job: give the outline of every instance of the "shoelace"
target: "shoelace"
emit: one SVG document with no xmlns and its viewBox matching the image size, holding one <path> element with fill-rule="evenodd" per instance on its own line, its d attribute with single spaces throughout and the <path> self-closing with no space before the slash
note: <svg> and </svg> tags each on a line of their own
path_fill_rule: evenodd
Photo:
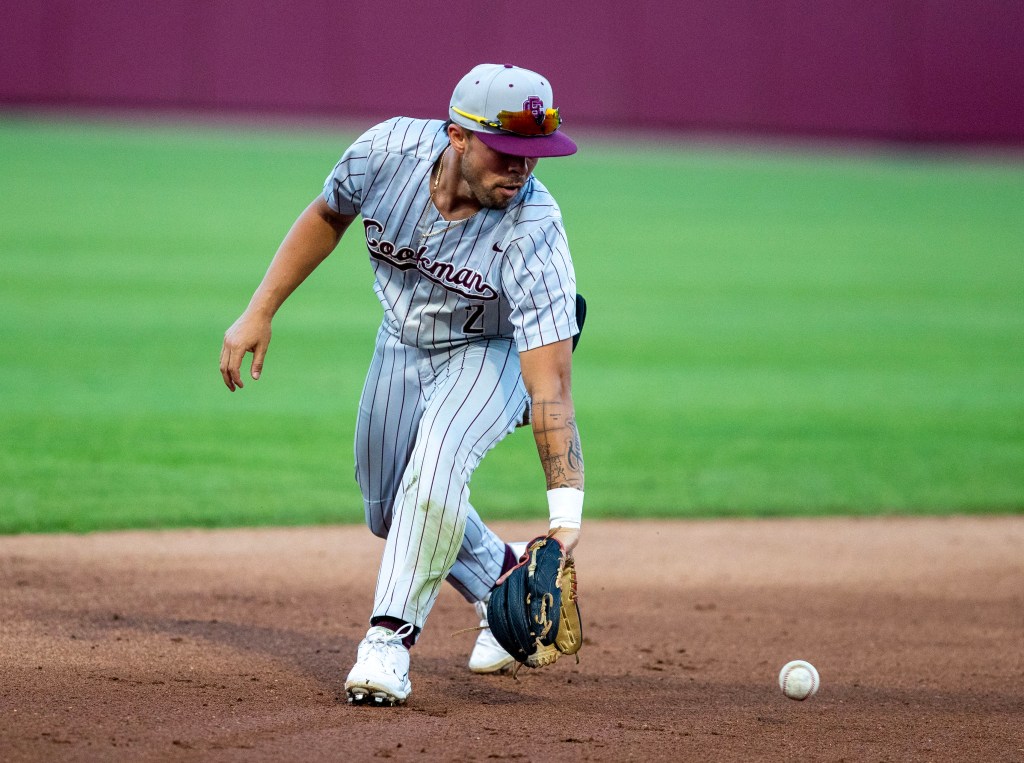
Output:
<svg viewBox="0 0 1024 763">
<path fill-rule="evenodd" d="M 406 623 L 397 630 L 388 635 L 385 629 L 381 629 L 367 637 L 368 642 L 385 644 L 394 643 L 401 644 L 402 640 L 413 632 L 414 626 L 410 623 Z"/>
</svg>

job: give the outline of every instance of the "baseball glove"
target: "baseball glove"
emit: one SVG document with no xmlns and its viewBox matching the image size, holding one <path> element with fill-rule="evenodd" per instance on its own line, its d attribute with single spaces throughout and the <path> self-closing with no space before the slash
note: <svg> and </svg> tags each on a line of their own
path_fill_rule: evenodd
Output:
<svg viewBox="0 0 1024 763">
<path fill-rule="evenodd" d="M 518 565 L 501 578 L 491 593 L 487 609 L 488 624 L 494 637 L 519 663 L 533 668 L 552 664 L 563 654 L 577 654 L 582 645 L 582 626 L 577 599 L 575 563 L 559 541 L 550 537 L 539 537 L 530 542 Z"/>
</svg>

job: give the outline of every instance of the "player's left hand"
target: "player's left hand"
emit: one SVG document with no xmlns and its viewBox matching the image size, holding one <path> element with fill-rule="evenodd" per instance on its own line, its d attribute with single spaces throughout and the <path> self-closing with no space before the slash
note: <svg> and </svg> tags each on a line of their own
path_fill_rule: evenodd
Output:
<svg viewBox="0 0 1024 763">
<path fill-rule="evenodd" d="M 580 528 L 558 527 L 548 533 L 549 537 L 555 538 L 562 544 L 566 551 L 567 555 L 572 555 L 573 551 L 579 542 L 581 532 Z"/>
<path fill-rule="evenodd" d="M 491 592 L 487 610 L 488 621 L 493 637 L 518 662 L 533 668 L 551 664 L 563 654 L 576 654 L 583 644 L 581 617 L 577 599 L 577 578 L 574 560 L 565 547 L 566 542 L 574 544 L 580 534 L 578 529 L 561 527 L 531 541 L 521 562 L 500 579 Z"/>
</svg>

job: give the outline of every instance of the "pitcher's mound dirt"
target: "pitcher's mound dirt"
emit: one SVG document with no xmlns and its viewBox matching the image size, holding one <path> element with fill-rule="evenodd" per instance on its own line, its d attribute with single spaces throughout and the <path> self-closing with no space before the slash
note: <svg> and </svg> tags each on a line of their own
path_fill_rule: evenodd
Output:
<svg viewBox="0 0 1024 763">
<path fill-rule="evenodd" d="M 446 587 L 413 654 L 413 696 L 401 709 L 357 708 L 345 704 L 342 684 L 366 625 L 382 542 L 360 527 L 265 530 L 145 532 L 0 538 L 0 760 L 405 760 L 1024 761 L 1024 517 L 989 518 L 651 522 L 587 522 L 578 556 L 586 642 L 578 666 L 570 659 L 519 676 L 475 677 L 464 668 L 474 635 L 451 633 L 476 624 L 472 608 Z M 818 667 L 823 688 L 805 703 L 785 699 L 775 682 L 780 666 L 798 657 Z M 508 539 L 527 539 L 537 527 L 506 523 L 495 526 Z"/>
</svg>

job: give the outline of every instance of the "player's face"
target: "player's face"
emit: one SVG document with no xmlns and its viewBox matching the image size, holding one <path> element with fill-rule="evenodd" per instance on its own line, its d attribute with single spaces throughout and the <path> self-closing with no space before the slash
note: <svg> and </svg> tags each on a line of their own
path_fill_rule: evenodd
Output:
<svg viewBox="0 0 1024 763">
<path fill-rule="evenodd" d="M 460 164 L 462 178 L 469 187 L 470 192 L 483 208 L 505 209 L 528 179 L 538 163 L 538 159 L 512 156 L 495 151 L 467 132 L 468 135 Z"/>
</svg>

